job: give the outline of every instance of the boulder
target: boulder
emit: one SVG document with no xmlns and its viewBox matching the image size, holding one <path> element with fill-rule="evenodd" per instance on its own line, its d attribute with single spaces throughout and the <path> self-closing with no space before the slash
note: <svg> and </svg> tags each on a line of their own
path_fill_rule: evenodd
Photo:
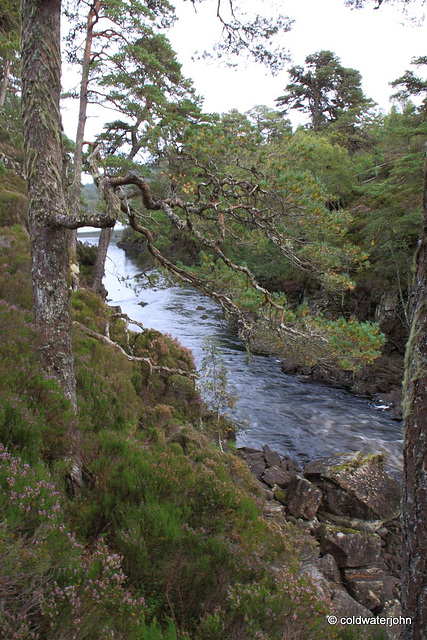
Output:
<svg viewBox="0 0 427 640">
<path fill-rule="evenodd" d="M 330 554 L 326 554 L 326 555 L 319 557 L 316 562 L 317 567 L 319 571 L 330 584 L 337 586 L 341 584 L 341 576 L 340 571 L 334 557 Z"/>
<path fill-rule="evenodd" d="M 264 452 L 248 447 L 243 447 L 238 450 L 238 454 L 248 465 L 252 474 L 257 478 L 261 481 L 261 479 L 266 467 L 265 457 Z"/>
<path fill-rule="evenodd" d="M 291 484 L 292 478 L 290 474 L 286 471 L 277 466 L 272 466 L 264 471 L 262 475 L 262 481 L 271 486 L 278 486 L 284 488 Z"/>
<path fill-rule="evenodd" d="M 381 554 L 381 539 L 378 535 L 354 530 L 348 530 L 342 531 L 341 528 L 331 525 L 323 525 L 315 532 L 320 542 L 321 554 L 331 554 L 335 559 L 339 568 L 350 567 L 358 567 L 376 564 L 380 562 Z"/>
<path fill-rule="evenodd" d="M 287 505 L 287 496 L 285 491 L 279 488 L 274 491 L 274 498 L 283 505 Z"/>
<path fill-rule="evenodd" d="M 262 460 L 249 460 L 247 459 L 246 461 L 252 474 L 257 478 L 261 480 L 265 470 L 265 462 Z"/>
<path fill-rule="evenodd" d="M 305 479 L 301 478 L 295 478 L 289 486 L 287 492 L 287 506 L 289 511 L 294 517 L 308 520 L 312 520 L 315 516 L 322 500 L 322 493 L 316 486 Z"/>
<path fill-rule="evenodd" d="M 308 577 L 312 583 L 316 585 L 317 594 L 319 598 L 326 600 L 330 598 L 331 592 L 331 586 L 328 581 L 319 569 L 316 562 L 311 562 L 301 567 L 301 574 Z"/>
<path fill-rule="evenodd" d="M 248 461 L 263 461 L 265 465 L 265 457 L 264 453 L 260 451 L 255 451 L 257 452 L 247 453 L 245 455 L 245 459 Z"/>
<path fill-rule="evenodd" d="M 383 520 L 370 520 L 368 521 L 347 516 L 340 516 L 326 512 L 323 510 L 319 515 L 319 519 L 320 521 L 335 525 L 339 527 L 343 530 L 348 529 L 364 531 L 368 533 L 376 533 L 382 537 L 385 531 L 388 535 L 387 529 L 385 529 Z"/>
<path fill-rule="evenodd" d="M 263 451 L 267 465 L 267 466 L 271 467 L 276 466 L 280 466 L 281 461 L 280 456 L 278 452 L 271 449 L 268 445 L 264 445 L 263 447 Z"/>
<path fill-rule="evenodd" d="M 239 455 L 243 457 L 246 457 L 247 454 L 256 454 L 263 453 L 256 449 L 255 449 L 251 447 L 244 446 L 237 449 L 238 456 Z"/>
<path fill-rule="evenodd" d="M 282 468 L 287 471 L 294 475 L 301 472 L 301 470 L 296 462 L 289 456 L 285 456 L 281 459 L 280 464 L 281 468 Z"/>
<path fill-rule="evenodd" d="M 273 500 L 272 501 L 268 501 L 264 504 L 263 511 L 263 516 L 267 518 L 275 518 L 279 516 L 283 515 L 284 507 L 277 502 Z"/>
<path fill-rule="evenodd" d="M 313 461 L 307 464 L 304 470 L 304 477 L 321 487 L 323 494 L 323 505 L 325 510 L 336 515 L 341 515 L 368 520 L 387 519 L 394 517 L 399 513 L 401 493 L 398 483 L 384 471 L 383 456 L 358 453 L 339 454 L 334 456 Z"/>
<path fill-rule="evenodd" d="M 401 621 L 402 619 L 402 608 L 400 602 L 397 600 L 393 600 L 395 601 L 387 602 L 385 607 L 381 614 L 382 617 L 394 618 L 396 622 Z M 387 628 L 387 635 L 390 640 L 398 640 L 404 637 L 403 636 L 404 628 L 402 624 L 394 624 Z"/>
<path fill-rule="evenodd" d="M 377 567 L 366 567 L 354 569 L 344 569 L 343 572 L 345 585 L 348 591 L 353 598 L 366 607 L 371 610 L 377 609 L 378 610 L 382 608 L 386 600 L 384 590 L 384 574 L 382 570 Z"/>
<path fill-rule="evenodd" d="M 366 618 L 370 618 L 374 617 L 371 611 L 351 597 L 349 593 L 343 589 L 338 588 L 336 589 L 332 589 L 331 596 L 335 615 L 339 618 L 359 617 Z"/>
</svg>

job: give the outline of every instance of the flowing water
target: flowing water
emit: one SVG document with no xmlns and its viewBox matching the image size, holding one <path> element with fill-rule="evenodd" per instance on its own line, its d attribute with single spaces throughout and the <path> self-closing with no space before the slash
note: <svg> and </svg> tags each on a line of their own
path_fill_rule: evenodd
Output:
<svg viewBox="0 0 427 640">
<path fill-rule="evenodd" d="M 339 389 L 335 389 L 295 376 L 282 374 L 278 361 L 274 357 L 254 356 L 249 361 L 243 344 L 227 326 L 218 307 L 194 288 L 157 284 L 146 289 L 146 282 L 138 285 L 133 277 L 141 271 L 135 260 L 112 242 L 109 250 L 104 281 L 110 304 L 119 305 L 128 316 L 149 328 L 153 328 L 178 338 L 181 343 L 192 350 L 197 364 L 201 364 L 206 337 L 214 337 L 219 346 L 221 355 L 226 366 L 229 391 L 238 398 L 235 409 L 236 415 L 248 421 L 248 427 L 238 435 L 237 444 L 260 448 L 264 443 L 283 454 L 288 454 L 301 462 L 346 451 L 383 452 L 386 456 L 388 469 L 396 475 L 401 475 L 402 425 L 366 401 Z M 91 243 L 97 240 L 93 235 L 80 238 Z"/>
</svg>

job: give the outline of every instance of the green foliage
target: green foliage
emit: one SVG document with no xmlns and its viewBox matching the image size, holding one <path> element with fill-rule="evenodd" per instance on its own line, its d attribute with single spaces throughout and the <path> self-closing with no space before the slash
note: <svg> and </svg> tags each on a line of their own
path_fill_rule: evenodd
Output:
<svg viewBox="0 0 427 640">
<path fill-rule="evenodd" d="M 292 155 L 297 166 L 313 175 L 322 185 L 327 195 L 328 200 L 337 208 L 342 207 L 352 198 L 357 186 L 354 174 L 354 165 L 347 149 L 340 145 L 332 142 L 324 135 L 315 134 L 309 130 L 299 128 L 289 142 L 292 149 Z"/>
<path fill-rule="evenodd" d="M 29 240 L 28 235 L 21 226 L 16 225 L 12 228 L 6 227 L 0 229 L 0 298 L 6 300 L 11 304 L 15 305 L 28 310 L 32 309 L 32 294 L 30 274 L 30 257 Z"/>
<path fill-rule="evenodd" d="M 215 413 L 217 425 L 219 425 L 221 415 L 228 416 L 227 411 L 234 408 L 236 400 L 235 396 L 227 389 L 227 369 L 221 357 L 218 342 L 212 338 L 206 338 L 203 349 L 204 354 L 200 369 L 199 387 L 204 391 L 208 399 L 208 403 Z"/>
<path fill-rule="evenodd" d="M 381 353 L 381 349 L 385 342 L 385 337 L 380 331 L 377 323 L 365 322 L 360 322 L 353 318 L 346 320 L 343 317 L 336 320 L 327 320 L 319 316 L 313 325 L 326 333 L 328 338 L 330 347 L 334 352 L 339 366 L 345 370 L 355 370 L 362 365 L 371 364 Z"/>
<path fill-rule="evenodd" d="M 141 168 L 141 160 L 146 161 L 147 151 L 155 152 L 176 137 L 188 122 L 198 118 L 199 109 L 191 82 L 183 77 L 176 55 L 164 33 L 175 22 L 174 7 L 167 1 L 145 3 L 135 0 L 128 3 L 118 0 L 102 4 L 98 7 L 96 24 L 91 41 L 91 49 L 88 65 L 88 83 L 89 99 L 119 113 L 118 117 L 105 125 L 105 129 L 99 138 L 103 143 L 106 154 L 105 163 L 114 172 Z M 86 33 L 87 6 L 69 3 L 67 13 L 72 25 L 66 40 L 69 62 L 80 63 L 81 33 Z"/>
<path fill-rule="evenodd" d="M 8 96 L 3 106 L 0 110 L 0 175 L 1 179 L 0 188 L 0 228 L 17 224 L 27 225 L 27 205 L 26 186 L 22 173 L 23 160 L 22 143 L 22 126 L 20 114 L 21 110 L 20 98 L 12 94 Z M 0 28 L 0 41 L 1 39 L 1 26 Z"/>
<path fill-rule="evenodd" d="M 356 120 L 358 116 L 372 106 L 372 102 L 366 99 L 361 88 L 361 77 L 359 72 L 353 69 L 343 67 L 338 57 L 330 51 L 323 50 L 307 56 L 305 60 L 306 68 L 299 66 L 294 66 L 288 70 L 292 82 L 285 87 L 286 93 L 277 99 L 278 106 L 284 106 L 286 110 L 294 108 L 309 114 L 313 131 L 319 131 L 331 122 L 336 122 L 343 113 L 353 112 L 352 122 Z"/>
<path fill-rule="evenodd" d="M 227 608 L 221 609 L 205 618 L 202 624 L 201 639 L 219 640 L 225 637 L 232 638 L 245 637 L 274 640 L 282 640 L 285 628 L 288 637 L 310 640 L 314 637 L 325 638 L 335 638 L 334 628 L 325 629 L 325 616 L 330 606 L 325 596 L 319 593 L 319 589 L 306 578 L 294 575 L 284 570 L 280 570 L 273 575 L 249 586 L 237 583 L 227 592 Z"/>
<path fill-rule="evenodd" d="M 423 150 L 427 132 L 424 120 L 416 111 L 413 105 L 407 104 L 401 113 L 394 108 L 384 119 L 375 152 L 370 163 L 359 175 L 360 187 L 360 195 L 352 204 L 351 210 L 353 217 L 351 236 L 368 254 L 370 267 L 358 277 L 358 281 L 364 286 L 370 287 L 373 299 L 379 299 L 385 291 L 401 301 L 401 317 L 406 315 L 405 306 L 408 300 L 412 279 L 413 258 L 420 231 L 422 218 Z"/>
<path fill-rule="evenodd" d="M 348 153 L 326 142 L 300 134 L 264 143 L 261 135 L 246 117 L 235 111 L 212 119 L 211 123 L 195 128 L 189 127 L 186 134 L 186 144 L 179 157 L 170 159 L 169 174 L 163 171 L 164 178 L 173 179 L 176 194 L 198 206 L 204 199 L 216 204 L 203 221 L 203 216 L 192 219 L 192 229 L 213 244 L 218 241 L 232 260 L 235 251 L 248 254 L 249 261 L 260 247 L 278 257 L 274 267 L 302 272 L 307 271 L 321 280 L 329 277 L 329 284 L 336 277 L 340 288 L 344 281 L 336 272 L 356 268 L 366 258 L 344 239 L 351 218 L 339 207 L 330 208 L 325 205 L 330 197 L 334 201 L 349 196 L 353 187 Z M 330 166 L 332 157 L 338 157 L 334 165 Z M 206 180 L 199 185 L 202 175 Z"/>
<path fill-rule="evenodd" d="M 0 532 L 0 596 L 7 603 L 0 616 L 0 634 L 13 640 L 45 640 L 71 630 L 77 640 L 113 634 L 131 639 L 167 640 L 202 637 L 208 618 L 227 602 L 227 591 L 258 583 L 274 586 L 275 565 L 285 565 L 297 572 L 298 545 L 308 544 L 294 530 L 280 534 L 260 517 L 257 493 L 247 467 L 233 455 L 218 452 L 191 424 L 184 424 L 182 419 L 199 421 L 200 403 L 192 382 L 188 384 L 183 376 L 151 374 L 144 364 L 128 361 L 121 352 L 77 328 L 74 335 L 78 392 L 80 438 L 78 445 L 84 484 L 72 500 L 64 493 L 70 427 L 74 422 L 69 405 L 53 382 L 44 378 L 37 364 L 37 336 L 30 322 L 29 312 L 0 302 L 2 375 L 0 379 L 0 433 L 2 444 L 0 458 L 2 526 Z M 124 348 L 133 348 L 135 354 L 150 356 L 155 364 L 190 370 L 194 367 L 191 355 L 174 340 L 153 331 L 126 336 L 125 325 L 89 291 L 79 290 L 73 300 L 75 318 L 103 335 L 108 321 L 111 337 Z M 247 623 L 268 630 L 272 623 L 268 611 L 257 621 Z M 228 630 L 218 637 L 228 640 Z M 238 615 L 233 611 L 226 614 L 230 619 Z"/>
<path fill-rule="evenodd" d="M 19 86 L 20 66 L 19 54 L 20 50 L 21 21 L 20 4 L 19 0 L 3 0 L 0 9 L 0 85 L 6 95 L 7 88 L 12 87 L 14 91 Z M 4 105 L 0 103 L 0 110 Z"/>
<path fill-rule="evenodd" d="M 23 137 L 22 130 L 21 107 L 20 96 L 10 92 L 7 93 L 5 102 L 0 112 L 0 150 L 17 161 L 22 163 L 23 159 Z"/>
<path fill-rule="evenodd" d="M 427 112 L 427 81 L 417 75 L 411 70 L 407 70 L 403 75 L 395 80 L 390 84 L 399 90 L 391 97 L 401 102 L 405 103 L 414 96 L 421 97 L 422 101 L 419 110 L 423 117 L 424 120 Z M 427 56 L 420 56 L 412 59 L 411 64 L 415 66 L 424 68 L 427 63 Z"/>
<path fill-rule="evenodd" d="M 138 632 L 144 613 L 144 600 L 128 589 L 127 578 L 122 569 L 122 558 L 111 550 L 101 537 L 87 548 L 78 542 L 69 528 L 64 508 L 66 501 L 56 480 L 43 464 L 35 463 L 31 466 L 11 454 L 0 444 L 0 475 L 2 490 L 0 494 L 0 507 L 2 511 L 2 527 L 0 531 L 0 593 L 5 604 L 0 614 L 0 629 L 3 637 L 13 639 L 58 637 L 66 628 L 73 629 L 74 638 L 99 637 L 111 632 L 124 634 L 130 638 L 139 638 Z"/>
<path fill-rule="evenodd" d="M 0 345 L 0 359 L 3 373 L 0 377 L 0 430 L 1 442 L 12 451 L 18 451 L 26 460 L 33 461 L 39 458 L 46 460 L 56 459 L 64 454 L 66 447 L 66 432 L 71 416 L 69 404 L 64 398 L 54 381 L 46 379 L 40 369 L 36 354 L 38 338 L 28 313 L 0 300 L 0 327 L 2 338 Z"/>
<path fill-rule="evenodd" d="M 2 188 L 0 191 L 0 227 L 3 227 L 15 224 L 21 224 L 26 220 L 27 207 L 28 203 L 26 197 L 21 193 L 14 191 L 10 191 Z"/>
<path fill-rule="evenodd" d="M 99 194 L 98 190 L 94 184 L 86 184 L 82 186 L 81 193 L 81 204 L 84 209 L 89 212 L 93 212 L 95 211 L 99 201 Z"/>
</svg>

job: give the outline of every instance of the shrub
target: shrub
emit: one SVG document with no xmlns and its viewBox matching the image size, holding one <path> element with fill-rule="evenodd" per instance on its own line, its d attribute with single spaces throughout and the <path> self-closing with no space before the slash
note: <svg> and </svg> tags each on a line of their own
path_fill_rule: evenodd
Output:
<svg viewBox="0 0 427 640">
<path fill-rule="evenodd" d="M 9 304 L 18 306 L 27 309 L 32 309 L 32 297 L 30 255 L 29 239 L 28 235 L 24 229 L 18 225 L 13 228 L 1 228 L 0 233 L 0 299 L 6 300 Z"/>
<path fill-rule="evenodd" d="M 36 356 L 38 337 L 32 324 L 28 312 L 7 304 L 0 300 L 0 329 L 3 339 L 0 345 L 0 355 L 3 370 L 0 379 L 0 440 L 11 449 L 15 449 L 28 460 L 37 460 L 40 455 L 45 460 L 56 459 L 64 454 L 67 447 L 66 436 L 71 417 L 70 406 L 55 381 L 48 379 L 40 369 Z"/>
</svg>

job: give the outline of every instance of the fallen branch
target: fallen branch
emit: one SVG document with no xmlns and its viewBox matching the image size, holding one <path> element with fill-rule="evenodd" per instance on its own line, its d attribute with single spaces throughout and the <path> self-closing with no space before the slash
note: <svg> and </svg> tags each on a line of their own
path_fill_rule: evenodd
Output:
<svg viewBox="0 0 427 640">
<path fill-rule="evenodd" d="M 154 372 L 165 373 L 171 375 L 181 375 L 193 379 L 197 378 L 197 373 L 195 372 L 188 371 L 178 368 L 173 368 L 165 366 L 153 364 L 150 358 L 131 355 L 126 352 L 118 343 L 112 340 L 107 336 L 94 331 L 77 321 L 73 321 L 73 324 L 78 327 L 90 336 L 107 344 L 119 350 L 129 361 L 140 362 L 148 365 L 150 371 L 150 375 Z"/>
</svg>

